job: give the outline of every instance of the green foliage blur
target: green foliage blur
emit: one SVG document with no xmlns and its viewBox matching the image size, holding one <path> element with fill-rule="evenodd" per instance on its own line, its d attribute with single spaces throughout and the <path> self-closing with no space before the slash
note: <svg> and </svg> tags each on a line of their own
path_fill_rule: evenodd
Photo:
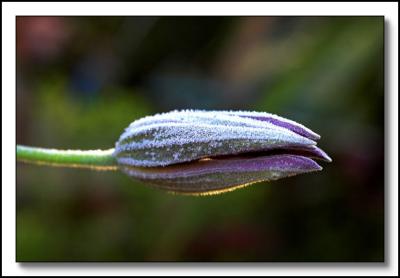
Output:
<svg viewBox="0 0 400 278">
<path fill-rule="evenodd" d="M 302 123 L 323 136 L 317 144 L 333 158 L 332 164 L 322 163 L 324 171 L 266 183 L 261 183 L 229 193 L 207 197 L 198 197 L 174 195 L 149 187 L 118 172 L 105 172 L 82 169 L 54 168 L 17 163 L 17 261 L 185 261 L 352 262 L 382 262 L 384 258 L 384 17 L 17 17 L 17 144 L 54 148 L 88 149 L 111 148 L 130 122 L 143 116 L 183 108 L 256 110 L 274 113 Z"/>
</svg>

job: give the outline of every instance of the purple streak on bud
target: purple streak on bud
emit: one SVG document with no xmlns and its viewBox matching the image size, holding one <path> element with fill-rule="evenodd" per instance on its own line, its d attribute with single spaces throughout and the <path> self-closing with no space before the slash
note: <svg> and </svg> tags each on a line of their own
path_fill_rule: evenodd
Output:
<svg viewBox="0 0 400 278">
<path fill-rule="evenodd" d="M 250 112 L 240 111 L 238 112 L 234 112 L 234 114 L 243 117 L 254 119 L 254 120 L 267 122 L 290 130 L 300 135 L 308 138 L 312 140 L 319 140 L 320 136 L 311 130 L 300 124 L 295 122 L 276 115 L 264 112 Z"/>
<path fill-rule="evenodd" d="M 126 166 L 122 166 L 121 169 L 130 176 L 141 180 L 146 183 L 165 190 L 177 193 L 182 193 L 198 195 L 204 195 L 220 193 L 233 190 L 257 182 L 274 180 L 305 173 L 322 170 L 322 168 L 312 160 L 306 157 L 294 155 L 274 155 L 263 157 L 242 157 L 210 159 L 201 160 L 189 163 L 172 165 L 165 167 L 156 167 L 150 168 Z"/>
<path fill-rule="evenodd" d="M 285 148 L 281 151 L 284 152 L 299 155 L 315 159 L 317 159 L 328 162 L 332 162 L 332 159 L 322 150 L 316 146 L 305 146 L 301 147 Z"/>
</svg>

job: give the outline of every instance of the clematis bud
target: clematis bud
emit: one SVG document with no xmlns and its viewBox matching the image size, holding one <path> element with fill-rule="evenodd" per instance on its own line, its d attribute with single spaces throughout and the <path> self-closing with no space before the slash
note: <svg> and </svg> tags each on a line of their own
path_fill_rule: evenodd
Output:
<svg viewBox="0 0 400 278">
<path fill-rule="evenodd" d="M 206 194 L 217 193 L 232 190 L 245 185 L 257 182 L 276 179 L 323 169 L 310 158 L 332 161 L 320 148 L 316 147 L 316 141 L 321 137 L 309 129 L 293 121 L 268 113 L 236 111 L 202 111 L 184 110 L 160 114 L 140 119 L 132 123 L 121 136 L 116 144 L 114 155 L 121 169 L 129 175 L 169 191 L 192 194 Z"/>
</svg>

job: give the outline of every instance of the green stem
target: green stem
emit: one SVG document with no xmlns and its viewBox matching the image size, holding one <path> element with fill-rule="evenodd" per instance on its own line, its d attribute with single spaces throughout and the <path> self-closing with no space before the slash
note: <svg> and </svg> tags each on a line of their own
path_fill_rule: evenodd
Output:
<svg viewBox="0 0 400 278">
<path fill-rule="evenodd" d="M 118 168 L 114 157 L 113 156 L 114 149 L 102 150 L 62 150 L 41 148 L 18 145 L 16 155 L 18 161 L 27 162 L 27 163 L 44 164 L 54 166 L 70 167 L 89 168 L 97 170 L 114 170 Z"/>
</svg>

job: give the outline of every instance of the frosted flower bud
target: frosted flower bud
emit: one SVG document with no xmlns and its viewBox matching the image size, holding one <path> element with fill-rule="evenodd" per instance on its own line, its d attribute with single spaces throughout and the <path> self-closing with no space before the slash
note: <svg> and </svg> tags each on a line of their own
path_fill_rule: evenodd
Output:
<svg viewBox="0 0 400 278">
<path fill-rule="evenodd" d="M 164 189 L 175 192 L 194 194 L 207 194 L 227 191 L 249 184 L 261 181 L 277 179 L 323 169 L 310 158 L 332 161 L 320 148 L 316 147 L 316 141 L 321 137 L 309 129 L 295 122 L 269 113 L 261 112 L 227 111 L 208 111 L 184 110 L 154 115 L 140 119 L 132 123 L 121 136 L 116 144 L 114 155 L 121 169 L 129 175 Z"/>
</svg>

